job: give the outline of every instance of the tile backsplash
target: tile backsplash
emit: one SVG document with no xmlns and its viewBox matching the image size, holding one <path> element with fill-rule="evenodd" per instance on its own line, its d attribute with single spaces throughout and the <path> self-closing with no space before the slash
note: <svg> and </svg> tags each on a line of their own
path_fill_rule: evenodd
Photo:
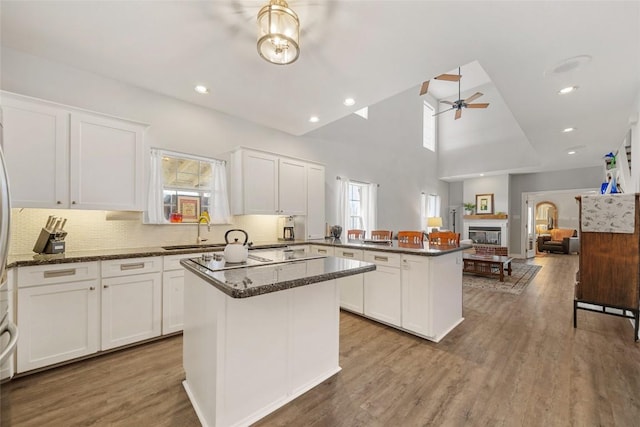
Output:
<svg viewBox="0 0 640 427">
<path fill-rule="evenodd" d="M 107 249 L 137 248 L 195 243 L 197 235 L 197 224 L 182 224 L 150 225 L 142 223 L 142 212 L 115 212 L 80 210 L 26 209 L 12 209 L 10 244 L 9 255 L 31 254 L 33 247 L 49 215 L 68 218 L 65 229 L 68 233 L 66 240 L 66 252 Z M 233 225 L 212 225 L 210 232 L 205 225 L 201 225 L 201 236 L 208 239 L 207 243 L 222 243 L 227 230 L 234 228 L 244 229 L 249 235 L 249 240 L 255 242 L 277 240 L 277 216 L 261 215 L 233 216 Z"/>
</svg>

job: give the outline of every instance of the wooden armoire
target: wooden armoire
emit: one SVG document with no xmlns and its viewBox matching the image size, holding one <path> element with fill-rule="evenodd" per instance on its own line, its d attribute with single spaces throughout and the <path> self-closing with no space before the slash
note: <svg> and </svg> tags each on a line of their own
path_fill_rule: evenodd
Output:
<svg viewBox="0 0 640 427">
<path fill-rule="evenodd" d="M 602 203 L 596 202 L 596 206 L 601 209 L 600 216 L 605 227 L 618 221 L 621 216 L 634 217 L 627 222 L 629 228 L 624 232 L 593 231 L 590 213 L 595 211 L 592 204 L 585 208 L 583 197 L 576 197 L 580 207 L 580 237 L 579 270 L 577 276 L 574 303 L 574 328 L 577 327 L 577 310 L 585 310 L 634 319 L 635 324 L 634 339 L 638 341 L 640 286 L 640 215 L 639 194 L 627 195 L 627 205 L 634 209 L 629 209 L 623 214 L 614 210 L 617 200 L 615 195 L 602 195 Z M 597 309 L 583 304 L 598 305 Z"/>
</svg>

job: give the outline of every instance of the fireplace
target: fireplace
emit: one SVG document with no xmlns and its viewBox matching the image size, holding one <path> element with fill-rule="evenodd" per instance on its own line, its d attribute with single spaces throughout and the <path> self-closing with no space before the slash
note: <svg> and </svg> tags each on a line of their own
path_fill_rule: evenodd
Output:
<svg viewBox="0 0 640 427">
<path fill-rule="evenodd" d="M 472 226 L 469 226 L 468 233 L 469 238 L 475 243 L 482 244 L 501 245 L 501 227 Z"/>
</svg>

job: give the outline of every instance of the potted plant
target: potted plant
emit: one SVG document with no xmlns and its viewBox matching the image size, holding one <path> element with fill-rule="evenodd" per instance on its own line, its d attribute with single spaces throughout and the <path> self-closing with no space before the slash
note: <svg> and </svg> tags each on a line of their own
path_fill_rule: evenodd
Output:
<svg viewBox="0 0 640 427">
<path fill-rule="evenodd" d="M 469 215 L 473 214 L 474 210 L 476 206 L 474 203 L 464 203 L 463 205 L 464 207 L 465 215 Z"/>
</svg>

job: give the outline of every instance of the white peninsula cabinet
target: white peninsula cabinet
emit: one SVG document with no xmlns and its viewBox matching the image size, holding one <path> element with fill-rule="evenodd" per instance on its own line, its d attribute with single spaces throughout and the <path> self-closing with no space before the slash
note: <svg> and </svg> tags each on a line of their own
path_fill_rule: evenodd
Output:
<svg viewBox="0 0 640 427">
<path fill-rule="evenodd" d="M 4 132 L 4 149 L 9 177 L 12 188 L 12 207 L 93 209 L 102 210 L 142 210 L 144 206 L 144 133 L 146 125 L 82 110 L 46 101 L 1 91 Z"/>
<path fill-rule="evenodd" d="M 402 255 L 402 324 L 403 328 L 437 342 L 462 321 L 462 285 L 461 252 L 433 257 Z"/>
<path fill-rule="evenodd" d="M 239 148 L 231 153 L 230 179 L 231 183 L 231 210 L 234 215 L 256 214 L 279 215 L 312 215 L 307 234 L 316 237 L 324 237 L 324 166 L 275 154 L 243 148 Z"/>
<path fill-rule="evenodd" d="M 354 275 L 337 279 L 340 297 L 340 307 L 346 310 L 359 314 L 364 314 L 364 275 Z M 364 254 L 362 250 L 348 248 L 336 247 L 334 256 L 362 261 L 364 260 Z"/>
<path fill-rule="evenodd" d="M 162 306 L 162 257 L 137 258 L 102 261 L 101 297 L 102 317 L 101 349 L 105 350 L 159 336 L 161 335 Z"/>
<path fill-rule="evenodd" d="M 202 254 L 181 254 L 175 255 L 164 256 L 163 264 L 162 293 L 162 335 L 178 332 L 183 330 L 184 308 L 184 278 L 185 270 L 180 264 L 180 260 L 186 258 L 194 258 Z"/>
<path fill-rule="evenodd" d="M 371 262 L 376 264 L 376 270 L 364 274 L 364 315 L 394 326 L 400 327 L 402 322 L 401 289 L 400 254 L 387 252 L 375 251 L 364 251 L 364 261 Z"/>
<path fill-rule="evenodd" d="M 17 302 L 17 323 L 20 335 L 17 350 L 17 373 L 23 372 L 98 352 L 99 347 L 100 297 L 98 262 L 86 262 L 26 267 L 18 267 L 17 272 L 18 297 Z"/>
</svg>

